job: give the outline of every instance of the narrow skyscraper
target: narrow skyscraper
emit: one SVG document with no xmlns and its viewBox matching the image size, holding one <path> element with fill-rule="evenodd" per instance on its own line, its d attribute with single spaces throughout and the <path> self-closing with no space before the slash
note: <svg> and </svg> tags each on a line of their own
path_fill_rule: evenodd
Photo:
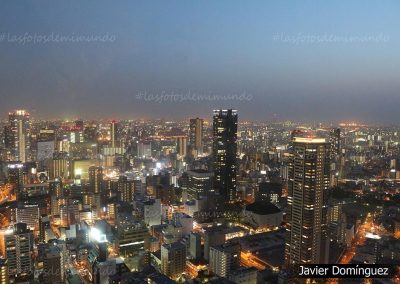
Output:
<svg viewBox="0 0 400 284">
<path fill-rule="evenodd" d="M 214 110 L 213 123 L 213 155 L 214 163 L 213 161 L 214 169 L 214 189 L 228 201 L 232 201 L 236 199 L 236 163 L 237 141 L 237 130 L 238 116 L 236 110 L 229 109 L 227 110 Z"/>
<path fill-rule="evenodd" d="M 189 143 L 190 149 L 192 156 L 196 157 L 203 154 L 203 136 L 204 128 L 203 123 L 204 123 L 203 119 L 197 118 L 193 118 L 195 119 L 190 119 L 190 123 L 189 128 L 190 126 L 189 133 Z"/>
<path fill-rule="evenodd" d="M 30 115 L 27 111 L 23 110 L 18 110 L 9 113 L 9 124 L 11 132 L 11 144 L 12 148 L 10 149 L 14 161 L 26 162 L 29 157 L 30 141 Z"/>
<path fill-rule="evenodd" d="M 327 193 L 329 185 L 329 155 L 330 145 L 324 138 L 306 137 L 293 137 L 289 165 L 287 227 L 285 254 L 286 267 L 290 269 L 299 264 L 308 264 L 327 263 L 329 243 L 327 237 Z"/>
</svg>

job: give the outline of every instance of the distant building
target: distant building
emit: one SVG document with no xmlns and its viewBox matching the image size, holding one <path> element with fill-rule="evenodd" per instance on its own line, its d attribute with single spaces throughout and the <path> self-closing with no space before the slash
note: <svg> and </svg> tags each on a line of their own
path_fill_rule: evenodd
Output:
<svg viewBox="0 0 400 284">
<path fill-rule="evenodd" d="M 251 225 L 255 228 L 274 228 L 280 226 L 283 220 L 283 212 L 277 207 L 273 203 L 267 202 L 258 201 L 253 203 L 246 206 L 244 210 L 244 215 L 245 221 Z"/>
<path fill-rule="evenodd" d="M 9 271 L 9 275 L 16 276 L 22 276 L 29 275 L 33 270 L 34 265 L 32 257 L 33 251 L 34 237 L 32 231 L 28 229 L 26 224 L 22 223 L 17 223 L 14 227 L 13 231 L 6 234 L 4 238 L 5 248 L 5 256 L 8 261 Z"/>
<path fill-rule="evenodd" d="M 271 202 L 271 203 L 275 204 L 279 203 L 280 199 L 282 195 L 282 184 L 276 183 L 267 182 L 263 182 L 258 184 L 258 191 L 256 195 L 256 200 Z"/>
<path fill-rule="evenodd" d="M 196 157 L 203 154 L 203 143 L 204 123 L 203 119 L 197 118 L 193 118 L 195 119 L 190 119 L 189 132 L 189 144 L 192 157 Z"/>
<path fill-rule="evenodd" d="M 221 277 L 228 277 L 232 271 L 234 271 L 239 268 L 240 264 L 240 253 L 241 251 L 239 243 L 233 243 L 227 243 L 220 245 L 211 247 L 210 252 L 209 267 L 212 272 Z"/>
<path fill-rule="evenodd" d="M 189 257 L 193 259 L 200 259 L 201 257 L 201 236 L 197 233 L 192 232 L 189 236 Z"/>
<path fill-rule="evenodd" d="M 44 283 L 47 284 L 60 283 L 64 283 L 65 269 L 65 244 L 62 248 L 57 245 L 50 245 L 46 252 L 43 265 L 44 275 Z"/>
<path fill-rule="evenodd" d="M 29 159 L 30 149 L 30 114 L 25 110 L 16 110 L 9 113 L 9 122 L 11 133 L 11 142 L 12 146 L 11 151 L 14 161 L 19 161 L 23 163 Z"/>
<path fill-rule="evenodd" d="M 162 211 L 161 206 L 161 200 L 159 199 L 153 199 L 146 202 L 144 202 L 144 221 L 148 227 L 149 226 L 157 225 L 161 224 Z"/>
<path fill-rule="evenodd" d="M 118 180 L 117 187 L 117 192 L 118 200 L 124 202 L 130 203 L 133 201 L 134 197 L 135 190 L 134 185 L 134 181 L 132 180 L 128 180 L 127 176 L 120 176 Z"/>
<path fill-rule="evenodd" d="M 237 284 L 257 284 L 257 280 L 258 272 L 256 268 L 253 267 L 249 268 L 241 267 L 239 268 L 234 270 L 230 272 L 227 278 L 233 282 Z"/>
<path fill-rule="evenodd" d="M 117 230 L 116 239 L 115 241 L 117 250 L 120 255 L 124 257 L 136 255 L 140 250 L 143 250 L 149 246 L 149 240 L 150 236 L 149 235 L 148 230 L 144 223 L 140 222 L 128 221 L 118 225 Z"/>
<path fill-rule="evenodd" d="M 213 187 L 213 173 L 205 170 L 199 169 L 195 170 L 191 170 L 187 171 L 187 183 L 188 181 L 187 188 L 188 198 L 189 200 L 196 199 L 197 199 L 203 196 L 207 196 L 210 192 L 214 192 Z"/>
<path fill-rule="evenodd" d="M 23 223 L 27 224 L 28 227 L 33 230 L 37 230 L 39 229 L 38 224 L 39 226 L 39 208 L 37 204 L 33 204 L 31 205 L 25 204 L 27 205 L 21 205 L 11 209 L 11 221 L 16 224 L 17 223 Z"/>
<path fill-rule="evenodd" d="M 185 136 L 180 136 L 176 137 L 176 151 L 181 158 L 186 158 L 187 154 L 187 148 L 188 144 L 187 137 Z"/>
<path fill-rule="evenodd" d="M 340 141 L 341 137 L 341 132 L 340 128 L 334 128 L 330 130 L 329 134 L 330 152 L 330 156 L 331 160 L 333 160 L 337 159 L 340 153 L 340 149 L 341 145 Z"/>
<path fill-rule="evenodd" d="M 161 272 L 167 276 L 173 279 L 179 277 L 185 271 L 186 263 L 186 246 L 180 242 L 176 242 L 171 244 L 164 244 L 161 248 Z"/>
<path fill-rule="evenodd" d="M 50 129 L 41 129 L 38 136 L 37 141 L 37 159 L 39 162 L 51 159 L 53 156 L 55 149 L 55 134 L 54 130 Z"/>
<path fill-rule="evenodd" d="M 52 160 L 50 161 L 49 170 L 49 177 L 50 179 L 61 178 L 69 178 L 70 172 L 69 166 L 70 167 L 69 157 L 68 153 L 64 152 L 55 152 L 54 151 Z"/>
</svg>

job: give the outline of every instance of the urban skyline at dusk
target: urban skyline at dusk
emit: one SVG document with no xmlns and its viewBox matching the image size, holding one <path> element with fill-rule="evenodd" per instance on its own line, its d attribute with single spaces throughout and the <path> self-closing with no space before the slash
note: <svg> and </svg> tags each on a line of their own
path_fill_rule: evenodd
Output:
<svg viewBox="0 0 400 284">
<path fill-rule="evenodd" d="M 373 284 L 400 284 L 400 55 L 400 2 L 385 0 L 292 1 L 186 0 L 60 1 L 38 0 L 17 1 L 5 0 L 0 7 L 0 284 Z"/>
</svg>

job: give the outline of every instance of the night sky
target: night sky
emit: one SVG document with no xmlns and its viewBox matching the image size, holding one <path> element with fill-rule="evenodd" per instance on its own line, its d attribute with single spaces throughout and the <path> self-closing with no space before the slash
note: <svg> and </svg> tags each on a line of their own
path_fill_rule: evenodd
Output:
<svg viewBox="0 0 400 284">
<path fill-rule="evenodd" d="M 157 118 L 184 119 L 194 116 L 209 118 L 215 108 L 237 108 L 241 119 L 257 120 L 344 121 L 352 120 L 372 123 L 399 124 L 400 117 L 400 1 L 369 0 L 305 1 L 186 0 L 134 1 L 25 1 L 3 0 L 0 6 L 0 115 L 4 119 L 10 109 L 27 108 L 37 118 Z M 62 42 L 54 39 L 62 36 L 70 38 Z M 86 41 L 69 39 L 85 36 Z M 39 37 L 47 37 L 47 42 L 39 41 Z"/>
</svg>

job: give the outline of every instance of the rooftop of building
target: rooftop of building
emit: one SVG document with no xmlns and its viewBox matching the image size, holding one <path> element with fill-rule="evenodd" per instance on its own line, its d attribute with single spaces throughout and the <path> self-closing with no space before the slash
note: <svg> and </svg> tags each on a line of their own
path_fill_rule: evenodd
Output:
<svg viewBox="0 0 400 284">
<path fill-rule="evenodd" d="M 257 201 L 253 203 L 246 206 L 246 211 L 250 211 L 256 214 L 263 215 L 275 214 L 281 212 L 281 211 L 278 207 L 271 203 L 266 201 Z"/>
</svg>

